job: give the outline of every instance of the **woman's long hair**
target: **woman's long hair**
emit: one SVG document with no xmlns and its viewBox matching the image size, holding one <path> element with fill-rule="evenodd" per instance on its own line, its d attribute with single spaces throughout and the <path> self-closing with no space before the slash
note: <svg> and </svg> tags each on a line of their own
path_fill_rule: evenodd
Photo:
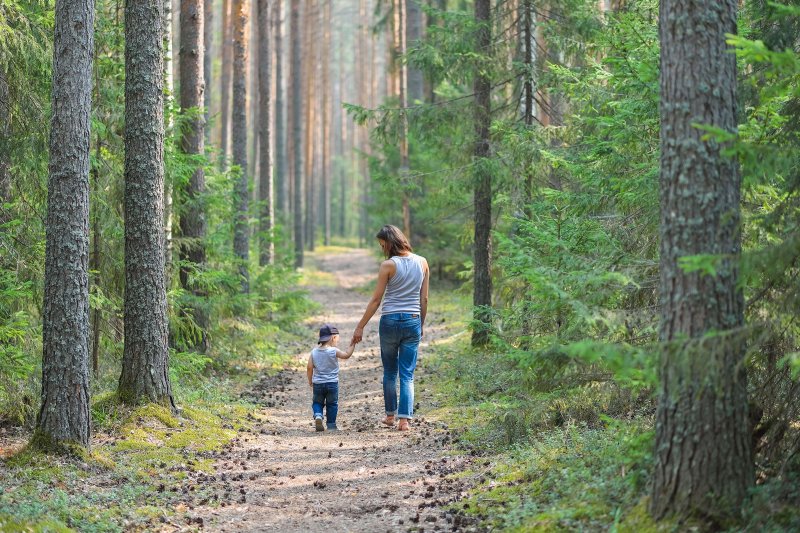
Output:
<svg viewBox="0 0 800 533">
<path fill-rule="evenodd" d="M 376 235 L 377 238 L 386 242 L 386 247 L 384 248 L 384 252 L 387 258 L 399 255 L 405 252 L 412 252 L 413 250 L 411 245 L 406 237 L 399 228 L 393 225 L 384 225 Z"/>
</svg>

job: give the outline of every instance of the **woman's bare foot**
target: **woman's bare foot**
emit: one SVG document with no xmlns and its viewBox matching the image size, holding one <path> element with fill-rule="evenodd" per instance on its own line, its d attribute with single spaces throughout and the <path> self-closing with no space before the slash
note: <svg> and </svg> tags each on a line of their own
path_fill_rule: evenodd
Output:
<svg viewBox="0 0 800 533">
<path fill-rule="evenodd" d="M 398 427 L 398 431 L 408 431 L 410 428 L 408 419 L 403 418 L 399 420 Z"/>
<path fill-rule="evenodd" d="M 395 421 L 395 417 L 391 415 L 388 415 L 380 422 L 384 425 L 390 427 L 394 427 Z"/>
</svg>

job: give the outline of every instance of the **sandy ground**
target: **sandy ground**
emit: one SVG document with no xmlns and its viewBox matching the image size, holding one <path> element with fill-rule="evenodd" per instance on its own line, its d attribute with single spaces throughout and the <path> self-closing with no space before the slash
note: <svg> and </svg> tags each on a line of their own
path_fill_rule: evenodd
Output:
<svg viewBox="0 0 800 533">
<path fill-rule="evenodd" d="M 311 416 L 311 394 L 303 368 L 288 370 L 258 382 L 251 392 L 264 406 L 266 421 L 257 432 L 244 434 L 224 452 L 217 455 L 215 474 L 204 481 L 213 485 L 218 497 L 205 505 L 194 507 L 191 512 L 192 527 L 210 531 L 267 531 L 296 532 L 474 531 L 464 518 L 445 509 L 446 505 L 455 503 L 465 492 L 465 484 L 446 475 L 464 469 L 470 460 L 449 449 L 455 435 L 443 422 L 425 419 L 426 405 L 430 406 L 431 397 L 423 371 L 417 372 L 417 417 L 408 433 L 382 427 L 383 405 L 376 315 L 370 323 L 353 357 L 340 364 L 339 432 L 314 432 Z M 325 322 L 336 325 L 342 333 L 340 347 L 348 344 L 353 330 L 366 305 L 369 296 L 355 291 L 377 274 L 378 261 L 365 250 L 347 253 L 311 256 L 318 269 L 333 274 L 335 285 L 321 276 L 320 286 L 310 286 L 312 297 L 324 306 L 320 314 L 307 322 L 310 330 Z M 426 344 L 447 334 L 442 325 L 426 328 L 419 359 L 424 360 Z M 304 363 L 315 340 L 311 332 L 307 350 L 295 356 Z M 429 324 L 438 324 L 436 309 L 431 309 Z"/>
</svg>

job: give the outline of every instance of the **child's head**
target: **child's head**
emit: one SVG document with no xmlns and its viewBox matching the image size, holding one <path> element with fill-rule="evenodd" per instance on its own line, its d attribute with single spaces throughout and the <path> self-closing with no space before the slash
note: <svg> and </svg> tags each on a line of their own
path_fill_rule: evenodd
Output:
<svg viewBox="0 0 800 533">
<path fill-rule="evenodd" d="M 338 329 L 334 326 L 327 324 L 320 327 L 318 344 L 325 346 L 336 346 L 339 338 L 339 333 Z"/>
</svg>

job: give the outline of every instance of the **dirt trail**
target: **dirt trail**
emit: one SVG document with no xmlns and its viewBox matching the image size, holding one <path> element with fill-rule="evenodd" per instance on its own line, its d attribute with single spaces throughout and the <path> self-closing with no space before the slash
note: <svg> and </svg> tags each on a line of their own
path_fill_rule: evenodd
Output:
<svg viewBox="0 0 800 533">
<path fill-rule="evenodd" d="M 403 433 L 380 426 L 383 406 L 376 315 L 365 330 L 364 340 L 351 359 L 341 362 L 338 432 L 315 433 L 311 419 L 310 392 L 303 369 L 288 370 L 258 383 L 253 390 L 267 404 L 262 413 L 268 418 L 258 434 L 245 433 L 225 452 L 217 456 L 216 474 L 207 481 L 216 485 L 220 496 L 214 505 L 194 508 L 192 517 L 204 530 L 221 531 L 373 532 L 418 530 L 435 531 L 471 530 L 460 516 L 445 512 L 441 506 L 459 499 L 464 489 L 462 482 L 445 478 L 445 474 L 463 469 L 468 459 L 451 454 L 449 447 L 453 437 L 444 423 L 424 419 L 431 395 L 417 377 L 416 402 L 421 406 L 411 432 Z M 333 274 L 335 286 L 321 277 L 319 286 L 310 287 L 312 297 L 324 306 L 320 314 L 308 321 L 309 329 L 327 321 L 342 330 L 340 346 L 347 344 L 369 297 L 354 290 L 376 275 L 378 262 L 364 250 L 310 257 L 320 270 Z M 446 333 L 439 326 L 427 327 L 419 359 L 425 359 L 425 345 Z M 436 311 L 431 309 L 429 324 L 437 324 Z M 307 351 L 296 355 L 300 361 L 307 361 Z M 309 332 L 308 351 L 313 347 L 314 336 Z"/>
</svg>

